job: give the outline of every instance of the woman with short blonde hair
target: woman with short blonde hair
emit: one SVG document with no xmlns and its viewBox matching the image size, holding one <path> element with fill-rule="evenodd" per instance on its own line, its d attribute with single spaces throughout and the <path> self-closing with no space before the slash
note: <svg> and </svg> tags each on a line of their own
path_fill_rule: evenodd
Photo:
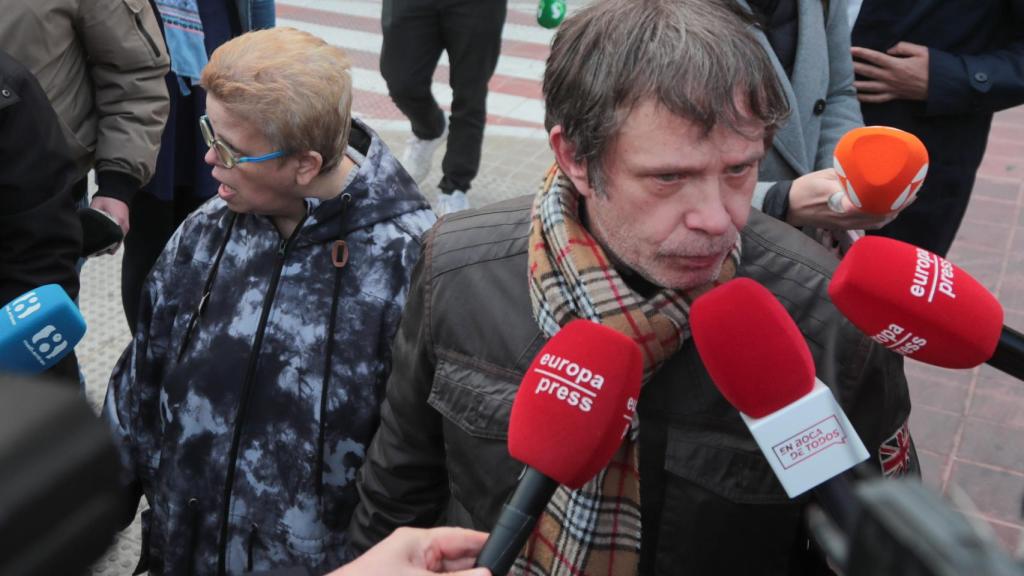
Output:
<svg viewBox="0 0 1024 576">
<path fill-rule="evenodd" d="M 136 335 L 112 375 L 104 411 L 130 471 L 130 507 L 143 492 L 150 506 L 145 554 L 151 572 L 221 574 L 299 565 L 321 573 L 342 563 L 347 542 L 346 527 L 358 497 L 353 481 L 376 427 L 384 384 L 390 369 L 390 347 L 405 298 L 411 269 L 419 255 L 419 237 L 434 221 L 429 205 L 379 137 L 367 125 L 351 118 L 351 81 L 344 52 L 303 31 L 276 29 L 245 34 L 219 47 L 201 76 L 209 95 L 201 129 L 219 194 L 187 219 L 174 235 L 146 283 Z"/>
</svg>

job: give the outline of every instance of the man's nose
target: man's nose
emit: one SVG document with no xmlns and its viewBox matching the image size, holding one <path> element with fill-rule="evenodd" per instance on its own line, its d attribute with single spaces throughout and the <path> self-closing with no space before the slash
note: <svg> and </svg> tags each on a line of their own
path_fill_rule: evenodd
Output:
<svg viewBox="0 0 1024 576">
<path fill-rule="evenodd" d="M 688 229 L 699 230 L 709 235 L 717 236 L 725 234 L 729 230 L 731 223 L 731 219 L 725 205 L 721 186 L 717 179 L 709 179 L 701 183 L 693 192 L 697 196 L 694 203 L 685 216 L 685 223 Z"/>
</svg>

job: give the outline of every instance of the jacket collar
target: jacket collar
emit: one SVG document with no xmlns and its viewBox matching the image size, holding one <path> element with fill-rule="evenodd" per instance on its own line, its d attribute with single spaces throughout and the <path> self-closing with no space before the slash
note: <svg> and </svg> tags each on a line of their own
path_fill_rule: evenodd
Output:
<svg viewBox="0 0 1024 576">
<path fill-rule="evenodd" d="M 320 203 L 312 211 L 301 232 L 305 238 L 296 240 L 314 243 L 342 238 L 353 231 L 395 218 L 407 213 L 429 209 L 429 204 L 419 191 L 417 186 L 377 134 L 359 119 L 353 119 L 349 144 L 365 156 L 364 161 L 357 167 L 355 175 L 348 185 L 335 197 Z"/>
</svg>

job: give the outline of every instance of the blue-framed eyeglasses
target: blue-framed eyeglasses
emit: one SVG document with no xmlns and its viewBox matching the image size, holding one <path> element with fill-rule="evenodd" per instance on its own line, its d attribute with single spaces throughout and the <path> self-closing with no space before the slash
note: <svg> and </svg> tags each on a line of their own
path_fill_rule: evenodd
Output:
<svg viewBox="0 0 1024 576">
<path fill-rule="evenodd" d="M 207 146 L 213 149 L 217 155 L 220 162 L 224 167 L 229 169 L 238 164 L 247 163 L 258 163 L 284 156 L 285 152 L 280 150 L 266 154 L 252 157 L 246 156 L 241 156 L 225 143 L 217 139 L 207 115 L 200 116 L 199 122 L 203 138 Z"/>
</svg>

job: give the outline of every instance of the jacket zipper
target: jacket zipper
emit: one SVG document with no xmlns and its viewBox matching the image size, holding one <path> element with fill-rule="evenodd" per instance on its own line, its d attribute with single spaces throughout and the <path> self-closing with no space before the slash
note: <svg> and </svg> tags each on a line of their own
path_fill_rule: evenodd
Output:
<svg viewBox="0 0 1024 576">
<path fill-rule="evenodd" d="M 226 574 L 226 551 L 229 523 L 230 503 L 242 430 L 246 418 L 247 408 L 266 325 L 290 245 L 301 229 L 306 219 L 305 215 L 288 239 L 283 239 L 277 252 L 278 257 L 275 270 L 265 297 L 249 360 L 233 431 L 232 442 L 230 449 L 223 499 L 223 509 L 218 550 L 218 574 L 222 576 Z"/>
<path fill-rule="evenodd" d="M 155 57 L 158 58 L 162 55 L 154 39 L 146 29 L 143 22 L 141 13 L 136 13 L 135 16 L 136 26 L 148 44 Z"/>
<path fill-rule="evenodd" d="M 198 542 L 200 513 L 199 509 L 200 505 L 198 498 L 190 497 L 187 502 L 189 533 L 187 546 L 188 546 L 186 557 L 188 563 L 187 568 L 187 572 L 188 576 L 192 576 L 196 573 L 195 566 L 195 559 L 194 557 Z"/>
<path fill-rule="evenodd" d="M 247 545 L 247 556 L 246 573 L 252 573 L 254 566 L 254 549 L 258 539 L 258 534 L 259 526 L 253 522 L 250 526 L 250 532 Z"/>
</svg>

